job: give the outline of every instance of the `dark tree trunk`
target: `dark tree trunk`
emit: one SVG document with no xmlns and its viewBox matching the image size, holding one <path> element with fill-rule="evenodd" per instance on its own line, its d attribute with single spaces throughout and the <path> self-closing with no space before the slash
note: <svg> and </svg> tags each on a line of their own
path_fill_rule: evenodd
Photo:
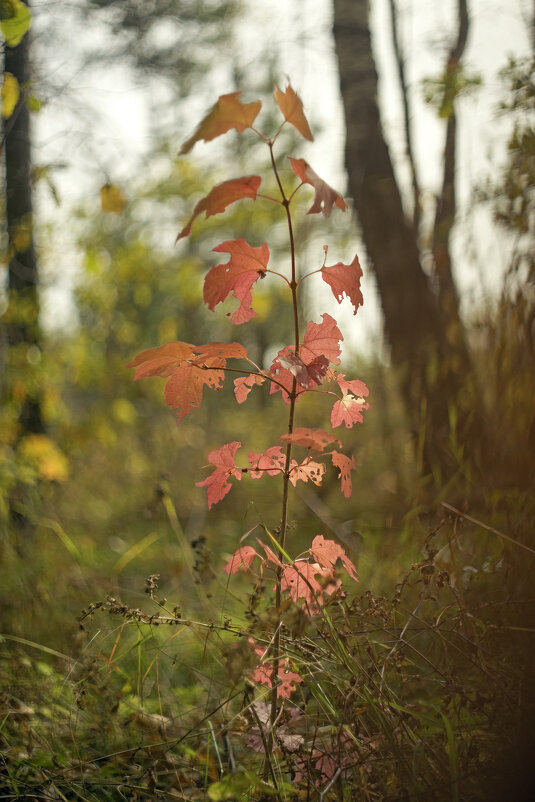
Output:
<svg viewBox="0 0 535 802">
<path fill-rule="evenodd" d="M 417 234 L 413 221 L 406 218 L 401 195 L 384 135 L 377 101 L 378 83 L 371 42 L 368 0 L 334 0 L 334 35 L 339 64 L 341 90 L 346 122 L 346 148 L 345 155 L 350 191 L 370 262 L 374 269 L 383 309 L 385 337 L 390 348 L 393 366 L 400 370 L 402 391 L 413 428 L 423 448 L 423 465 L 425 470 L 443 468 L 448 475 L 450 424 L 450 405 L 455 403 L 469 367 L 469 360 L 459 315 L 457 294 L 453 283 L 449 253 L 449 235 L 455 214 L 453 177 L 454 161 L 455 119 L 448 126 L 449 157 L 443 185 L 449 197 L 441 199 L 443 210 L 437 213 L 437 234 L 434 239 L 437 262 L 434 283 L 423 269 Z"/>
<path fill-rule="evenodd" d="M 8 283 L 9 306 L 6 315 L 6 361 L 8 365 L 8 393 L 11 385 L 10 378 L 21 371 L 27 373 L 30 365 L 38 360 L 40 341 L 39 319 L 38 272 L 33 235 L 33 217 L 31 171 L 30 121 L 25 96 L 30 77 L 29 58 L 30 37 L 27 33 L 16 47 L 5 47 L 4 70 L 16 78 L 21 89 L 20 99 L 12 115 L 5 123 L 4 143 L 5 151 L 5 202 L 9 252 Z M 41 393 L 35 377 L 28 377 L 25 386 L 25 396 L 19 413 L 20 435 L 42 432 Z"/>
</svg>

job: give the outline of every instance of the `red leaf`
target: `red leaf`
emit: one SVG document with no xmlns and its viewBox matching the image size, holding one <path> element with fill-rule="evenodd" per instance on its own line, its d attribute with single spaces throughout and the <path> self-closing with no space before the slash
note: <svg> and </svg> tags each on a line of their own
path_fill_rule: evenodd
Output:
<svg viewBox="0 0 535 802">
<path fill-rule="evenodd" d="M 335 320 L 330 315 L 325 313 L 321 324 L 317 324 L 312 321 L 308 323 L 303 342 L 300 348 L 299 358 L 305 367 L 309 368 L 313 376 L 317 368 L 322 373 L 327 371 L 323 358 L 334 364 L 339 364 L 340 347 L 338 343 L 344 339 Z M 270 394 L 282 390 L 283 400 L 289 404 L 289 394 L 292 388 L 294 375 L 283 363 L 292 365 L 292 359 L 297 364 L 295 351 L 289 345 L 278 352 L 271 366 L 271 370 L 280 384 L 271 383 Z M 298 396 L 307 390 L 301 384 L 297 389 Z M 285 387 L 283 391 L 280 383 Z"/>
<path fill-rule="evenodd" d="M 199 124 L 193 135 L 184 143 L 180 151 L 179 155 L 187 154 L 198 140 L 210 141 L 233 128 L 242 133 L 246 128 L 251 127 L 253 122 L 261 108 L 261 101 L 256 101 L 246 104 L 241 103 L 239 99 L 242 93 L 238 91 L 220 96 L 217 102 Z"/>
<path fill-rule="evenodd" d="M 165 404 L 176 411 L 177 419 L 181 420 L 195 409 L 199 408 L 202 402 L 203 390 L 205 386 L 211 389 L 218 390 L 222 388 L 224 377 L 224 372 L 218 369 L 225 361 L 213 359 L 215 360 L 205 360 L 206 369 L 200 368 L 187 362 L 174 369 L 164 389 Z"/>
<path fill-rule="evenodd" d="M 279 474 L 284 470 L 286 462 L 286 458 L 280 446 L 273 446 L 261 453 L 256 453 L 250 452 L 248 456 L 250 467 L 250 475 L 252 479 L 260 479 L 265 470 L 269 476 L 274 476 Z"/>
<path fill-rule="evenodd" d="M 227 241 L 214 248 L 215 252 L 229 253 L 231 257 L 227 263 L 214 266 L 208 271 L 204 282 L 203 297 L 210 310 L 214 311 L 215 306 L 220 302 L 224 301 L 231 292 L 241 303 L 231 317 L 231 321 L 235 324 L 240 324 L 249 320 L 257 314 L 251 307 L 252 299 L 251 287 L 260 278 L 265 277 L 269 256 L 269 249 L 265 243 L 258 248 L 251 247 L 244 239 L 240 238 L 234 241 Z"/>
<path fill-rule="evenodd" d="M 185 360 L 191 359 L 195 346 L 184 342 L 170 342 L 158 347 L 142 350 L 132 361 L 127 364 L 127 368 L 137 368 L 134 377 L 134 382 L 141 378 L 156 376 L 168 377 L 176 367 Z"/>
<path fill-rule="evenodd" d="M 279 440 L 302 446 L 316 450 L 323 451 L 329 444 L 336 443 L 341 447 L 341 442 L 331 434 L 319 429 L 312 429 L 304 427 L 299 427 L 294 429 L 293 434 L 284 434 L 279 437 Z"/>
<path fill-rule="evenodd" d="M 365 383 L 358 379 L 347 381 L 344 373 L 338 373 L 336 376 L 336 380 L 342 390 L 343 394 L 345 395 L 350 392 L 358 398 L 369 396 L 369 390 Z"/>
<path fill-rule="evenodd" d="M 291 373 L 296 379 L 298 384 L 307 389 L 312 384 L 319 385 L 326 373 L 329 365 L 329 361 L 324 355 L 320 355 L 314 358 L 309 364 L 305 364 L 302 358 L 295 351 L 286 349 L 282 352 L 279 352 L 279 360 L 280 365 Z"/>
<path fill-rule="evenodd" d="M 308 480 L 312 481 L 317 486 L 321 485 L 323 476 L 325 473 L 325 464 L 317 462 L 308 457 L 300 464 L 294 461 L 291 468 L 289 479 L 293 486 L 296 486 L 298 481 L 308 482 Z"/>
<path fill-rule="evenodd" d="M 250 546 L 243 546 L 245 547 L 238 548 L 229 560 L 228 560 L 223 569 L 229 575 L 237 573 L 240 569 L 247 571 L 251 565 L 255 557 L 259 556 L 254 548 Z"/>
<path fill-rule="evenodd" d="M 255 201 L 261 180 L 260 176 L 248 176 L 240 178 L 229 180 L 215 186 L 208 195 L 201 199 L 196 205 L 192 215 L 185 226 L 178 235 L 176 241 L 191 234 L 192 225 L 197 216 L 204 212 L 207 218 L 214 215 L 222 212 L 231 204 L 238 200 L 245 198 L 251 198 Z"/>
<path fill-rule="evenodd" d="M 306 365 L 310 365 L 313 361 L 315 357 L 325 356 L 331 364 L 339 364 L 339 356 L 341 352 L 339 342 L 343 341 L 343 337 L 338 327 L 335 319 L 327 313 L 322 315 L 322 323 L 317 324 L 312 321 L 308 323 L 303 342 L 300 351 L 300 355 Z"/>
<path fill-rule="evenodd" d="M 350 299 L 354 308 L 354 314 L 356 315 L 359 306 L 363 304 L 363 298 L 360 286 L 360 280 L 362 276 L 362 272 L 357 255 L 349 266 L 340 262 L 332 266 L 322 268 L 321 272 L 323 280 L 330 285 L 334 296 L 340 304 L 342 302 L 344 295 Z"/>
<path fill-rule="evenodd" d="M 369 408 L 369 404 L 364 402 L 363 399 L 356 399 L 352 394 L 348 394 L 334 403 L 331 413 L 331 425 L 334 429 L 344 423 L 347 428 L 352 428 L 354 423 L 362 423 L 363 419 L 362 412 Z"/>
<path fill-rule="evenodd" d="M 358 581 L 356 569 L 352 561 L 348 558 L 344 549 L 334 541 L 325 539 L 322 535 L 318 535 L 314 539 L 310 548 L 310 552 L 320 565 L 329 570 L 333 570 L 338 559 L 341 560 L 348 574 L 356 581 Z"/>
<path fill-rule="evenodd" d="M 306 214 L 322 213 L 325 217 L 329 217 L 334 204 L 344 212 L 347 207 L 345 202 L 341 195 L 328 185 L 324 180 L 320 178 L 305 160 L 288 157 L 290 161 L 293 172 L 304 183 L 310 184 L 315 190 L 315 194 L 313 204 Z"/>
<path fill-rule="evenodd" d="M 283 564 L 275 554 L 264 542 L 257 538 L 257 542 L 263 549 L 266 555 L 266 562 L 272 562 L 276 566 L 282 568 Z"/>
<path fill-rule="evenodd" d="M 221 388 L 225 373 L 220 369 L 225 367 L 227 358 L 245 359 L 247 355 L 244 347 L 238 343 L 211 343 L 197 346 L 181 342 L 174 342 L 142 351 L 127 366 L 137 368 L 133 379 L 155 376 L 169 377 L 164 393 L 166 404 L 177 411 L 177 417 L 179 421 L 201 404 L 204 386 L 217 390 Z"/>
<path fill-rule="evenodd" d="M 283 93 L 276 84 L 274 94 L 278 106 L 287 121 L 295 127 L 304 138 L 313 141 L 313 137 L 307 120 L 304 114 L 302 102 L 292 87 L 288 85 Z"/>
<path fill-rule="evenodd" d="M 336 451 L 331 452 L 332 464 L 340 470 L 339 477 L 341 481 L 341 489 L 343 494 L 346 498 L 350 498 L 352 492 L 351 471 L 357 467 L 353 456 L 350 458 L 343 454 Z"/>
<path fill-rule="evenodd" d="M 207 492 L 208 506 L 209 508 L 220 501 L 231 490 L 229 479 L 232 475 L 240 481 L 242 477 L 242 469 L 235 466 L 234 455 L 241 445 L 240 441 L 234 441 L 224 445 L 208 454 L 208 459 L 209 463 L 215 466 L 215 471 L 203 481 L 195 483 L 197 487 L 207 487 Z"/>
<path fill-rule="evenodd" d="M 240 377 L 234 380 L 234 390 L 236 399 L 239 404 L 245 402 L 252 388 L 255 384 L 260 385 L 265 382 L 265 377 L 255 374 L 251 374 L 247 376 Z"/>
</svg>

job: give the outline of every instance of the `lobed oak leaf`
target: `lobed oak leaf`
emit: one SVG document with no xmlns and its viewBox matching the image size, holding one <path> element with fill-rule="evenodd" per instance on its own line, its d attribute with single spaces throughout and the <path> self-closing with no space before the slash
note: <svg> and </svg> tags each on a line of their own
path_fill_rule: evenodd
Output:
<svg viewBox="0 0 535 802">
<path fill-rule="evenodd" d="M 331 213 L 334 204 L 343 211 L 348 207 L 341 195 L 320 178 L 305 160 L 288 157 L 290 161 L 293 172 L 302 182 L 313 186 L 315 193 L 312 205 L 306 214 L 316 214 L 321 213 L 328 218 Z"/>
<path fill-rule="evenodd" d="M 256 556 L 259 556 L 254 548 L 251 546 L 246 545 L 237 549 L 230 559 L 228 560 L 223 569 L 225 573 L 231 575 L 237 573 L 240 569 L 246 571 L 248 570 Z"/>
<path fill-rule="evenodd" d="M 256 453 L 250 452 L 248 456 L 250 467 L 250 475 L 252 479 L 259 479 L 265 471 L 269 476 L 274 476 L 279 474 L 284 470 L 286 462 L 286 458 L 280 446 L 273 446 L 260 453 Z"/>
<path fill-rule="evenodd" d="M 196 487 L 206 487 L 208 504 L 209 509 L 215 504 L 222 500 L 232 487 L 229 480 L 232 475 L 240 481 L 242 477 L 242 469 L 236 467 L 234 460 L 234 456 L 236 452 L 241 446 L 241 442 L 237 441 L 233 441 L 222 446 L 218 449 L 211 451 L 208 455 L 208 459 L 209 463 L 215 466 L 215 470 L 205 480 L 196 483 Z"/>
<path fill-rule="evenodd" d="M 359 306 L 363 304 L 363 298 L 360 286 L 360 281 L 363 275 L 357 255 L 349 266 L 339 262 L 332 266 L 323 267 L 321 271 L 323 280 L 330 286 L 334 296 L 339 303 L 342 302 L 344 295 L 349 298 L 354 308 L 354 315 L 356 315 Z"/>
<path fill-rule="evenodd" d="M 313 137 L 307 120 L 304 114 L 302 101 L 289 83 L 283 93 L 275 84 L 274 95 L 276 102 L 286 121 L 293 125 L 304 138 L 313 142 Z"/>
<path fill-rule="evenodd" d="M 329 444 L 336 443 L 341 447 L 341 442 L 337 438 L 321 429 L 314 429 L 303 427 L 298 427 L 290 434 L 284 434 L 279 437 L 279 440 L 302 446 L 316 450 L 323 451 Z"/>
<path fill-rule="evenodd" d="M 229 180 L 215 186 L 209 193 L 197 203 L 191 216 L 186 225 L 177 236 L 176 241 L 191 234 L 193 221 L 204 211 L 207 218 L 222 212 L 231 204 L 241 199 L 247 198 L 256 199 L 261 180 L 260 176 L 253 175 Z"/>
<path fill-rule="evenodd" d="M 260 101 L 243 104 L 239 99 L 242 93 L 238 91 L 232 93 L 221 95 L 216 103 L 199 124 L 194 133 L 182 146 L 179 155 L 187 154 L 193 147 L 195 143 L 201 140 L 208 142 L 234 128 L 240 133 L 251 126 L 259 112 L 261 107 Z"/>
<path fill-rule="evenodd" d="M 236 399 L 239 404 L 244 403 L 254 385 L 261 385 L 266 381 L 265 377 L 257 374 L 250 374 L 250 375 L 238 378 L 234 380 L 234 391 Z"/>
<path fill-rule="evenodd" d="M 333 570 L 338 559 L 342 562 L 347 573 L 356 581 L 358 581 L 356 569 L 354 563 L 348 558 L 344 549 L 334 541 L 325 539 L 322 535 L 317 535 L 314 539 L 310 548 L 310 552 L 320 565 L 329 570 Z"/>
<path fill-rule="evenodd" d="M 333 428 L 339 427 L 343 422 L 347 428 L 351 428 L 356 423 L 362 423 L 363 419 L 362 412 L 369 408 L 369 404 L 365 402 L 362 398 L 356 398 L 350 394 L 345 394 L 343 398 L 336 401 L 332 408 L 330 421 Z"/>
<path fill-rule="evenodd" d="M 230 253 L 230 260 L 226 263 L 213 266 L 208 272 L 204 280 L 203 299 L 211 311 L 231 293 L 241 302 L 231 317 L 231 321 L 235 324 L 245 323 L 257 314 L 251 306 L 252 300 L 251 286 L 260 278 L 265 276 L 270 255 L 268 246 L 264 243 L 258 248 L 251 247 L 242 237 L 232 241 L 227 241 L 214 248 L 215 252 Z"/>
<path fill-rule="evenodd" d="M 293 486 L 296 486 L 298 481 L 308 482 L 310 480 L 317 486 L 321 485 L 323 477 L 325 473 L 325 464 L 317 462 L 308 457 L 301 464 L 297 464 L 297 462 L 292 463 L 289 478 Z"/>
<path fill-rule="evenodd" d="M 355 470 L 356 466 L 354 457 L 350 458 L 343 454 L 333 450 L 331 453 L 332 464 L 339 469 L 339 477 L 341 481 L 341 488 L 343 495 L 347 498 L 351 498 L 352 491 L 351 470 Z"/>
</svg>

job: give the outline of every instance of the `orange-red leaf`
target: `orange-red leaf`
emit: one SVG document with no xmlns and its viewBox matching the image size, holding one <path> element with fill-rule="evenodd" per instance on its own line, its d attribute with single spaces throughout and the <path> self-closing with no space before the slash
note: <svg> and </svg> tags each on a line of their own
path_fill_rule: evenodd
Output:
<svg viewBox="0 0 535 802">
<path fill-rule="evenodd" d="M 181 146 L 180 155 L 187 154 L 198 140 L 210 141 L 234 128 L 239 132 L 243 132 L 247 128 L 251 127 L 261 107 L 260 101 L 243 104 L 239 99 L 242 93 L 238 91 L 220 96 L 217 102 L 199 124 L 193 135 Z"/>
<path fill-rule="evenodd" d="M 283 93 L 276 84 L 275 88 L 274 96 L 278 106 L 287 121 L 295 127 L 304 138 L 313 141 L 313 137 L 307 120 L 304 114 L 303 109 L 302 101 L 292 87 L 288 85 Z"/>
<path fill-rule="evenodd" d="M 176 342 L 143 351 L 130 362 L 128 367 L 136 367 L 135 380 L 146 377 L 160 376 L 168 379 L 164 392 L 166 404 L 176 410 L 178 421 L 201 405 L 204 386 L 214 389 L 221 389 L 224 377 L 223 369 L 226 365 L 226 360 L 230 358 L 246 359 L 246 349 L 239 343 L 211 343 L 197 346 L 181 342 Z"/>
<path fill-rule="evenodd" d="M 315 365 L 320 372 L 324 373 L 325 364 L 323 358 L 334 364 L 339 364 L 340 348 L 339 344 L 343 337 L 334 318 L 325 312 L 322 316 L 322 323 L 318 324 L 311 321 L 308 323 L 303 342 L 300 348 L 299 357 L 303 364 L 309 368 L 310 376 L 314 375 Z M 284 402 L 289 403 L 289 395 L 293 385 L 294 373 L 284 366 L 295 352 L 289 345 L 278 352 L 271 366 L 271 371 L 277 377 L 278 384 L 271 382 L 270 395 L 281 390 Z M 299 382 L 297 388 L 297 396 L 301 395 L 307 389 Z"/>
<path fill-rule="evenodd" d="M 231 487 L 229 480 L 232 475 L 240 481 L 242 477 L 242 469 L 235 466 L 234 455 L 241 445 L 240 441 L 234 441 L 224 445 L 208 454 L 208 459 L 209 463 L 215 466 L 215 470 L 205 480 L 196 483 L 196 487 L 207 487 L 207 492 L 208 506 L 209 508 L 220 501 L 230 491 Z"/>
<path fill-rule="evenodd" d="M 158 347 L 142 350 L 132 361 L 127 364 L 127 368 L 137 368 L 134 377 L 135 381 L 141 378 L 155 376 L 160 376 L 165 377 L 170 375 L 173 369 L 177 367 L 180 363 L 191 358 L 194 353 L 194 346 L 188 343 L 182 342 L 170 342 Z"/>
<path fill-rule="evenodd" d="M 222 212 L 231 204 L 241 199 L 248 198 L 255 200 L 261 181 L 261 177 L 252 175 L 229 180 L 215 186 L 208 195 L 203 198 L 197 203 L 191 216 L 186 225 L 177 236 L 177 241 L 182 238 L 187 236 L 191 233 L 193 221 L 204 211 L 207 218 L 214 215 Z"/>
<path fill-rule="evenodd" d="M 254 385 L 260 385 L 264 383 L 265 377 L 255 374 L 250 374 L 250 375 L 238 378 L 234 380 L 234 391 L 236 399 L 239 404 L 244 403 Z"/>
<path fill-rule="evenodd" d="M 250 467 L 250 476 L 254 479 L 260 479 L 265 470 L 269 476 L 274 476 L 279 474 L 284 470 L 286 458 L 280 446 L 271 446 L 262 453 L 256 453 L 250 452 L 248 456 Z"/>
<path fill-rule="evenodd" d="M 346 381 L 344 373 L 338 373 L 336 376 L 336 380 L 342 390 L 343 394 L 345 395 L 350 392 L 358 398 L 369 396 L 369 390 L 365 383 L 358 379 Z"/>
<path fill-rule="evenodd" d="M 286 348 L 278 354 L 278 360 L 281 366 L 290 372 L 296 379 L 298 384 L 306 389 L 312 385 L 320 385 L 326 373 L 329 366 L 329 360 L 322 354 L 317 356 L 306 365 L 300 355 L 290 348 Z"/>
<path fill-rule="evenodd" d="M 320 178 L 305 160 L 288 157 L 294 173 L 304 183 L 310 184 L 314 188 L 315 192 L 313 203 L 307 214 L 322 213 L 325 217 L 329 217 L 334 204 L 344 212 L 347 207 L 345 202 L 341 195 Z"/>
<path fill-rule="evenodd" d="M 226 299 L 229 294 L 233 293 L 240 303 L 237 309 L 231 316 L 231 321 L 235 324 L 245 323 L 257 314 L 251 306 L 252 300 L 251 286 L 260 278 L 265 276 L 270 255 L 268 246 L 264 243 L 257 248 L 251 246 L 242 238 L 232 241 L 227 241 L 214 248 L 215 252 L 230 253 L 230 260 L 226 263 L 214 266 L 208 271 L 204 282 L 203 297 L 210 310 L 214 311 L 216 305 Z"/>
<path fill-rule="evenodd" d="M 369 408 L 369 404 L 360 399 L 355 398 L 352 394 L 347 394 L 341 399 L 334 403 L 331 413 L 331 425 L 334 429 L 344 423 L 347 428 L 351 428 L 356 423 L 362 423 L 363 419 L 362 412 Z"/>
<path fill-rule="evenodd" d="M 317 324 L 312 321 L 308 323 L 303 342 L 300 350 L 300 354 L 305 364 L 310 365 L 313 360 L 319 356 L 324 356 L 333 364 L 340 364 L 339 356 L 341 352 L 339 343 L 343 341 L 343 337 L 334 318 L 325 312 L 322 316 L 322 323 Z"/>
<path fill-rule="evenodd" d="M 310 548 L 310 552 L 320 565 L 332 571 L 338 559 L 341 560 L 348 574 L 356 581 L 358 581 L 356 569 L 352 561 L 348 558 L 344 549 L 333 540 L 327 540 L 321 535 L 317 535 L 314 539 Z"/>
<path fill-rule="evenodd" d="M 340 304 L 342 302 L 344 295 L 349 298 L 354 308 L 354 314 L 356 315 L 359 306 L 363 304 L 363 298 L 360 286 L 360 281 L 362 277 L 362 271 L 357 255 L 349 266 L 340 262 L 332 266 L 322 268 L 321 272 L 323 280 L 331 287 L 334 296 Z"/>
<path fill-rule="evenodd" d="M 339 477 L 341 481 L 341 488 L 343 495 L 347 498 L 351 497 L 352 491 L 351 471 L 357 467 L 353 456 L 350 458 L 343 454 L 335 451 L 332 451 L 331 456 L 333 465 L 339 469 Z"/>
<path fill-rule="evenodd" d="M 240 569 L 247 571 L 255 557 L 259 556 L 253 547 L 247 545 L 237 549 L 230 559 L 228 560 L 223 569 L 227 574 L 231 575 L 237 573 Z"/>
<path fill-rule="evenodd" d="M 298 427 L 290 434 L 284 434 L 279 437 L 279 440 L 302 446 L 316 450 L 323 451 L 329 444 L 336 443 L 341 447 L 341 442 L 337 438 L 321 429 L 314 429 L 303 427 Z"/>
<path fill-rule="evenodd" d="M 314 461 L 311 457 L 307 457 L 300 465 L 296 461 L 292 461 L 289 478 L 293 486 L 296 486 L 298 481 L 308 482 L 310 480 L 317 486 L 321 485 L 323 477 L 325 473 L 325 464 Z"/>
</svg>

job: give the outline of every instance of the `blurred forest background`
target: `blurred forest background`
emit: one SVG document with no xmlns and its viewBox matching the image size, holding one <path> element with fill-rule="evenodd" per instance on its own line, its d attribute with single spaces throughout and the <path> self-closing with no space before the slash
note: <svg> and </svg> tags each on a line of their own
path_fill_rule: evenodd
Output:
<svg viewBox="0 0 535 802">
<path fill-rule="evenodd" d="M 494 635 L 493 658 L 468 694 L 484 694 L 485 685 L 515 671 L 515 713 L 487 712 L 484 726 L 503 730 L 504 798 L 523 799 L 535 705 L 529 678 L 535 632 L 534 552 L 535 394 L 534 180 L 535 176 L 535 8 L 531 0 L 450 0 L 439 7 L 427 0 L 289 0 L 281 4 L 194 0 L 0 0 L 4 60 L 2 158 L 2 283 L 0 290 L 0 764 L 2 798 L 115 799 L 112 791 L 82 792 L 81 774 L 51 781 L 52 766 L 71 766 L 74 753 L 101 755 L 152 736 L 138 710 L 162 711 L 153 694 L 174 693 L 171 707 L 195 709 L 206 684 L 195 671 L 203 645 L 194 639 L 154 682 L 151 658 L 133 647 L 104 683 L 101 662 L 110 666 L 121 624 L 103 616 L 90 627 L 80 627 L 80 611 L 109 595 L 143 607 L 146 577 L 160 573 L 161 595 L 195 615 L 199 606 L 196 582 L 208 587 L 216 608 L 227 589 L 219 567 L 259 518 L 270 520 L 278 489 L 269 483 L 250 490 L 244 481 L 210 514 L 197 481 L 210 449 L 244 431 L 256 432 L 255 450 L 268 446 L 281 427 L 261 393 L 238 411 L 228 388 L 179 425 L 165 407 L 159 383 L 134 382 L 126 365 L 138 351 L 177 339 L 195 343 L 242 338 L 254 359 L 265 364 L 291 334 L 291 310 L 270 286 L 256 290 L 258 316 L 245 333 L 235 331 L 222 310 L 213 315 L 203 308 L 201 278 L 212 263 L 211 247 L 231 235 L 270 245 L 274 260 L 288 260 L 284 221 L 262 205 L 239 204 L 195 229 L 188 241 L 174 247 L 175 237 L 195 204 L 218 180 L 270 169 L 265 155 L 234 133 L 190 157 L 177 157 L 181 144 L 219 94 L 242 89 L 246 99 L 268 98 L 287 73 L 303 101 L 316 141 L 308 144 L 285 132 L 287 151 L 304 158 L 347 199 L 351 212 L 321 221 L 305 217 L 306 197 L 296 231 L 300 272 L 321 267 L 324 243 L 329 243 L 329 264 L 358 255 L 364 270 L 364 307 L 355 320 L 342 306 L 343 365 L 371 388 L 366 423 L 351 430 L 350 441 L 358 466 L 351 500 L 341 498 L 333 478 L 316 491 L 296 490 L 290 516 L 297 521 L 295 554 L 318 532 L 339 539 L 359 567 L 360 589 L 389 598 L 412 566 L 427 563 L 449 572 L 467 610 L 489 608 L 485 624 Z M 303 313 L 310 320 L 327 306 L 311 289 Z M 300 411 L 299 425 L 322 426 L 309 402 Z M 91 702 L 85 709 L 78 698 L 82 681 L 91 683 Z M 455 783 L 443 798 L 469 799 Z M 271 128 L 267 101 L 263 129 Z"/>
</svg>

